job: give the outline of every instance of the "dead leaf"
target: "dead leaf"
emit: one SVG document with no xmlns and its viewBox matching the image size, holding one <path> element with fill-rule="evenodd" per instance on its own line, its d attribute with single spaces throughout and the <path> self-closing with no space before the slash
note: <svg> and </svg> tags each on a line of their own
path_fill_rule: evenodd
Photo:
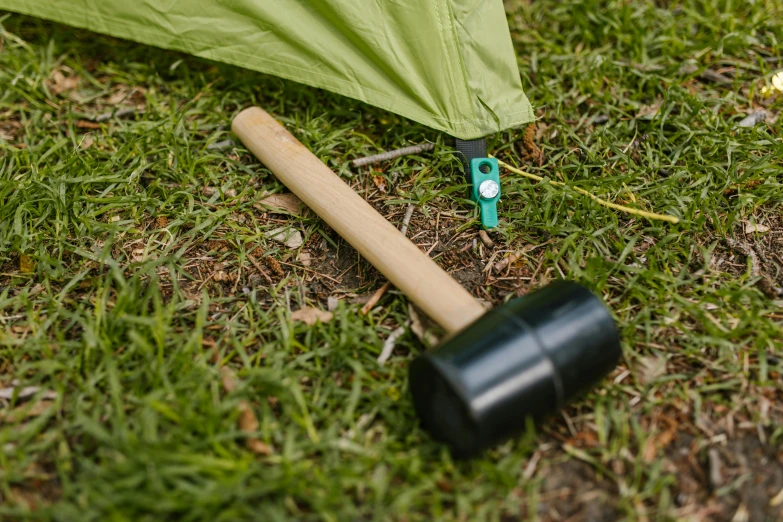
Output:
<svg viewBox="0 0 783 522">
<path fill-rule="evenodd" d="M 202 194 L 209 196 L 220 193 L 221 191 L 218 187 L 206 186 L 202 188 Z M 225 197 L 229 197 L 231 198 L 236 197 L 237 193 L 236 189 L 226 189 L 221 192 Z"/>
<path fill-rule="evenodd" d="M 79 76 L 66 76 L 59 70 L 54 72 L 49 81 L 50 86 L 50 90 L 54 95 L 58 95 L 64 92 L 75 89 L 78 85 L 80 80 Z"/>
<path fill-rule="evenodd" d="M 35 264 L 30 257 L 25 254 L 20 254 L 19 259 L 19 267 L 21 272 L 29 274 L 35 272 Z"/>
<path fill-rule="evenodd" d="M 667 361 L 665 357 L 657 356 L 648 356 L 637 359 L 634 369 L 634 371 L 637 381 L 641 386 L 645 386 L 666 374 L 667 366 Z"/>
<path fill-rule="evenodd" d="M 501 260 L 497 262 L 494 266 L 494 271 L 497 273 L 502 271 L 508 267 L 508 266 L 512 265 L 522 258 L 524 252 L 524 248 L 522 251 L 512 252 L 507 256 Z"/>
<path fill-rule="evenodd" d="M 223 387 L 226 392 L 231 393 L 235 391 L 236 387 L 236 377 L 235 373 L 231 368 L 227 366 L 220 367 L 221 380 Z"/>
<path fill-rule="evenodd" d="M 17 334 L 24 335 L 28 334 L 31 330 L 31 329 L 29 325 L 13 325 L 12 324 L 11 329 L 12 332 Z M 2 391 L 4 390 L 0 390 L 0 398 L 2 398 Z"/>
<path fill-rule="evenodd" d="M 11 486 L 9 499 L 11 506 L 25 506 L 30 511 L 35 511 L 37 508 L 39 499 L 35 493 L 22 488 L 12 487 Z"/>
<path fill-rule="evenodd" d="M 539 121 L 536 126 L 536 130 L 534 138 L 536 142 L 540 142 L 545 135 L 549 127 L 549 125 Z"/>
<path fill-rule="evenodd" d="M 88 134 L 87 133 L 82 140 L 79 145 L 82 150 L 86 150 L 94 144 L 94 140 L 92 136 Z"/>
<path fill-rule="evenodd" d="M 239 403 L 240 414 L 238 421 L 238 429 L 244 433 L 251 434 L 258 432 L 259 423 L 251 407 L 245 400 Z M 246 440 L 245 444 L 247 448 L 255 454 L 264 455 L 269 455 L 273 453 L 272 447 L 253 436 L 249 436 Z"/>
<path fill-rule="evenodd" d="M 302 251 L 298 256 L 298 260 L 303 266 L 307 267 L 311 266 L 311 257 L 310 253 L 306 251 Z"/>
<path fill-rule="evenodd" d="M 374 183 L 376 187 L 380 192 L 385 193 L 387 188 L 385 178 L 381 176 L 373 175 L 372 177 Z"/>
<path fill-rule="evenodd" d="M 295 194 L 288 193 L 284 194 L 274 194 L 266 196 L 259 201 L 255 207 L 262 211 L 275 210 L 283 210 L 295 215 L 299 214 L 301 206 L 304 204 L 302 202 Z M 263 207 L 269 207 L 268 209 Z M 258 208 L 260 206 L 263 208 Z"/>
<path fill-rule="evenodd" d="M 302 234 L 297 230 L 287 227 L 281 227 L 271 231 L 266 234 L 266 238 L 279 242 L 292 249 L 297 249 L 302 246 L 303 242 Z"/>
<path fill-rule="evenodd" d="M 642 105 L 636 115 L 637 119 L 643 118 L 648 119 L 653 119 L 658 113 L 663 103 L 663 99 L 659 97 L 653 104 L 649 105 Z"/>
<path fill-rule="evenodd" d="M 277 276 L 281 277 L 285 274 L 279 262 L 275 259 L 269 256 L 262 258 L 264 262 Z"/>
<path fill-rule="evenodd" d="M 331 312 L 321 310 L 313 307 L 306 306 L 292 313 L 291 318 L 294 321 L 299 321 L 311 326 L 319 322 L 325 323 L 330 321 L 334 317 Z"/>
<path fill-rule="evenodd" d="M 228 252 L 229 248 L 224 240 L 215 239 L 217 240 L 209 240 L 204 243 L 205 248 L 209 251 L 213 251 L 222 253 L 223 252 Z"/>
<path fill-rule="evenodd" d="M 257 432 L 259 425 L 258 421 L 250 405 L 245 401 L 241 401 L 239 404 L 240 414 L 238 421 L 239 430 L 245 433 L 253 433 Z"/>
<path fill-rule="evenodd" d="M 235 280 L 234 276 L 222 270 L 218 270 L 213 277 L 213 281 L 214 280 L 218 282 L 231 282 Z"/>
<path fill-rule="evenodd" d="M 54 402 L 49 400 L 40 400 L 33 404 L 30 408 L 23 412 L 26 418 L 30 418 L 39 416 L 48 411 L 53 406 Z"/>
<path fill-rule="evenodd" d="M 101 124 L 99 123 L 86 120 L 79 120 L 75 123 L 77 128 L 86 129 L 99 129 L 101 128 Z"/>
<path fill-rule="evenodd" d="M 678 432 L 678 424 L 673 420 L 669 418 L 665 418 L 668 425 L 667 429 L 660 434 L 657 438 L 657 443 L 659 447 L 664 448 L 668 447 L 674 440 Z"/>
<path fill-rule="evenodd" d="M 166 228 L 168 225 L 168 218 L 165 216 L 160 216 L 156 218 L 156 224 L 158 228 Z"/>
<path fill-rule="evenodd" d="M 254 453 L 262 455 L 269 455 L 273 452 L 272 447 L 261 441 L 253 435 L 258 431 L 259 423 L 251 406 L 247 401 L 241 400 L 237 407 L 240 412 L 237 422 L 238 429 L 242 432 L 249 435 L 246 439 L 245 443 L 246 447 Z M 234 392 L 237 386 L 236 376 L 233 370 L 227 366 L 223 366 L 220 370 L 222 383 L 224 390 L 228 393 Z"/>
<path fill-rule="evenodd" d="M 642 456 L 644 462 L 651 463 L 657 459 L 659 451 L 668 447 L 677 435 L 677 423 L 666 417 L 661 418 L 668 424 L 668 427 L 662 432 L 654 436 L 651 436 L 646 440 Z"/>
<path fill-rule="evenodd" d="M 24 420 L 24 419 L 37 417 L 45 413 L 50 410 L 54 403 L 53 401 L 44 399 L 36 402 L 30 406 L 30 405 L 25 404 L 9 411 L 0 410 L 0 420 L 10 423 L 15 423 Z"/>
<path fill-rule="evenodd" d="M 765 233 L 771 230 L 770 227 L 762 224 L 747 223 L 744 229 L 746 234 L 761 233 Z"/>
<path fill-rule="evenodd" d="M 523 135 L 522 140 L 523 147 L 521 152 L 523 161 L 531 160 L 539 166 L 543 166 L 544 156 L 543 150 L 534 142 L 534 137 L 536 130 L 536 124 L 530 124 L 526 129 Z"/>
<path fill-rule="evenodd" d="M 451 481 L 445 478 L 443 478 L 435 482 L 438 489 L 446 493 L 452 493 L 454 488 Z"/>
<path fill-rule="evenodd" d="M 740 189 L 750 190 L 756 187 L 761 184 L 761 180 L 756 179 L 747 182 L 743 184 L 735 184 L 723 191 L 723 196 L 729 196 L 736 195 Z"/>
<path fill-rule="evenodd" d="M 122 85 L 118 85 L 115 89 L 113 93 L 107 98 L 106 103 L 110 105 L 116 105 L 124 101 L 130 97 L 133 92 L 128 86 Z"/>
<path fill-rule="evenodd" d="M 246 440 L 246 446 L 253 452 L 257 454 L 264 455 L 270 455 L 274 452 L 271 446 L 255 438 L 251 438 Z"/>
</svg>

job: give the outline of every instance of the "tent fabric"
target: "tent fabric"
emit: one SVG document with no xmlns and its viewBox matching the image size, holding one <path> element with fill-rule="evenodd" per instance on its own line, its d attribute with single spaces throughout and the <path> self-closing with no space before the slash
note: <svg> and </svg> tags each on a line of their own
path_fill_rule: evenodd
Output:
<svg viewBox="0 0 783 522">
<path fill-rule="evenodd" d="M 535 117 L 521 85 L 502 0 L 37 0 L 0 0 L 0 9 L 23 13 L 111 35 L 268 73 L 358 99 L 409 118 L 462 139 L 472 139 L 532 121 Z"/>
</svg>

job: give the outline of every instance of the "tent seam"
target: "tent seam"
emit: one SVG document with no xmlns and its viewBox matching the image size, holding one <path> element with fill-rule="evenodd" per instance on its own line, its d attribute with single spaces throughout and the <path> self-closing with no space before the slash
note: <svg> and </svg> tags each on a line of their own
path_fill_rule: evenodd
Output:
<svg viewBox="0 0 783 522">
<path fill-rule="evenodd" d="M 450 0 L 444 0 L 449 16 L 448 17 L 451 30 L 451 34 L 458 59 L 459 67 L 463 83 L 464 92 L 467 104 L 469 105 L 474 116 L 473 121 L 475 121 L 480 118 L 472 99 L 470 87 L 467 75 L 467 70 L 462 51 L 461 43 L 458 38 L 455 23 L 454 25 L 455 16 L 451 5 Z M 494 121 L 491 118 L 484 121 Z"/>
<path fill-rule="evenodd" d="M 434 0 L 434 5 L 436 12 L 436 19 L 438 26 L 438 34 L 441 41 L 448 56 L 451 56 L 451 52 L 447 41 L 441 20 L 441 11 L 439 5 L 441 0 Z M 451 58 L 446 60 L 446 65 L 449 73 L 449 77 L 453 80 L 457 79 L 456 78 L 451 62 L 452 62 Z M 467 122 L 471 120 L 463 120 Z"/>
</svg>

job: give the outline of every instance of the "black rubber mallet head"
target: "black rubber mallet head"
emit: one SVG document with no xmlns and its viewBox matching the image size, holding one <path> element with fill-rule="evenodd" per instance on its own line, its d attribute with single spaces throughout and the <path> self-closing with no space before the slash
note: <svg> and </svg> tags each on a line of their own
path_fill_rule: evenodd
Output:
<svg viewBox="0 0 783 522">
<path fill-rule="evenodd" d="M 284 184 L 450 335 L 443 345 L 415 360 L 410 367 L 409 382 L 415 407 L 424 427 L 436 438 L 449 444 L 457 455 L 471 456 L 522 431 L 529 416 L 536 418 L 556 410 L 580 392 L 604 377 L 616 365 L 621 353 L 615 323 L 601 300 L 576 283 L 559 282 L 488 312 L 484 306 L 366 202 L 264 110 L 254 107 L 243 111 L 233 120 L 232 129 L 249 150 Z"/>
<path fill-rule="evenodd" d="M 604 303 L 581 285 L 559 280 L 525 297 L 515 299 L 490 311 L 437 348 L 420 356 L 410 365 L 409 384 L 416 410 L 423 425 L 437 439 L 449 444 L 458 456 L 469 457 L 524 430 L 528 417 L 538 418 L 557 411 L 570 400 L 593 385 L 615 367 L 622 353 L 614 321 Z"/>
</svg>

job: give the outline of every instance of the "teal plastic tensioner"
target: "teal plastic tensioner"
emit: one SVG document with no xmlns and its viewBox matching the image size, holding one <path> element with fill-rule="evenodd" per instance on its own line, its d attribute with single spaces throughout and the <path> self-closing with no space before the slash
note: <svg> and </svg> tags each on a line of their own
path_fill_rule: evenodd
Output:
<svg viewBox="0 0 783 522">
<path fill-rule="evenodd" d="M 484 228 L 495 228 L 498 224 L 497 204 L 501 195 L 498 161 L 494 158 L 474 158 L 470 160 L 471 184 L 471 199 L 479 205 L 481 223 Z"/>
</svg>

